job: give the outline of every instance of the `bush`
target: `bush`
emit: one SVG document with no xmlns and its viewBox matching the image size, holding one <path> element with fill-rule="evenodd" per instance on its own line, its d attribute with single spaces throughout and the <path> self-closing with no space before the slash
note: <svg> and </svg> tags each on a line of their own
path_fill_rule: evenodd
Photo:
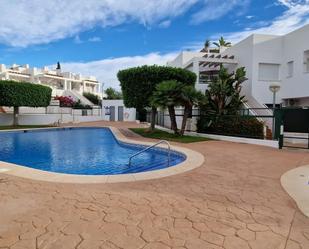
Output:
<svg viewBox="0 0 309 249">
<path fill-rule="evenodd" d="M 86 98 L 95 105 L 99 105 L 100 107 L 101 103 L 101 98 L 100 100 L 99 96 L 89 92 L 85 92 L 84 91 L 83 96 Z"/>
<path fill-rule="evenodd" d="M 53 99 L 58 100 L 59 100 L 60 104 L 60 107 L 72 107 L 74 104 L 74 99 L 70 96 L 57 96 Z"/>
<path fill-rule="evenodd" d="M 196 79 L 196 74 L 187 70 L 181 68 L 177 68 L 165 66 L 159 66 L 155 65 L 151 66 L 143 65 L 145 66 L 131 68 L 119 71 L 117 75 L 119 81 L 120 81 L 125 107 L 133 107 L 139 110 L 151 107 L 152 109 L 151 129 L 153 130 L 155 125 L 156 107 L 152 106 L 151 105 L 150 100 L 155 90 L 157 85 L 163 81 L 174 80 L 183 84 L 186 85 L 194 86 Z"/>
<path fill-rule="evenodd" d="M 182 83 L 188 85 L 194 86 L 196 79 L 196 74 L 184 69 L 165 66 L 159 66 L 155 65 L 151 66 L 145 66 L 131 68 L 119 71 L 117 75 L 120 82 L 122 90 L 124 102 L 127 107 L 132 107 L 140 109 L 147 107 L 151 107 L 149 102 L 152 95 L 155 90 L 156 85 L 163 81 L 170 80 L 174 80 Z"/>
<path fill-rule="evenodd" d="M 93 108 L 89 105 L 83 105 L 80 100 L 76 101 L 70 96 L 57 96 L 53 99 L 58 100 L 59 100 L 60 103 L 60 107 L 69 107 L 75 109 L 91 109 Z"/>
<path fill-rule="evenodd" d="M 255 117 L 249 116 L 233 116 L 223 115 L 221 116 L 204 116 L 199 119 L 197 124 L 197 128 L 198 132 L 202 133 L 206 133 L 222 135 L 238 136 L 251 138 L 255 138 L 264 139 L 264 126 L 262 122 L 258 121 Z"/>
<path fill-rule="evenodd" d="M 105 90 L 106 98 L 104 99 L 122 99 L 122 92 L 120 92 L 111 87 L 110 87 Z"/>
<path fill-rule="evenodd" d="M 72 108 L 75 109 L 91 109 L 93 108 L 89 105 L 83 105 L 79 99 L 77 102 L 74 102 Z"/>
<path fill-rule="evenodd" d="M 50 104 L 52 89 L 49 87 L 37 84 L 30 83 L 26 82 L 6 81 L 0 81 L 0 106 L 18 107 L 22 106 L 33 107 L 45 107 Z"/>
</svg>

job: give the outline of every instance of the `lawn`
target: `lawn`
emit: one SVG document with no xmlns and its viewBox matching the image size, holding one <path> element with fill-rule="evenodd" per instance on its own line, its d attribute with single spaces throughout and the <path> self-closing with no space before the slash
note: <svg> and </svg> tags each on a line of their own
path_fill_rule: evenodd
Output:
<svg viewBox="0 0 309 249">
<path fill-rule="evenodd" d="M 6 130 L 21 129 L 36 128 L 42 128 L 53 127 L 49 125 L 21 125 L 19 126 L 0 126 L 0 130 Z"/>
<path fill-rule="evenodd" d="M 176 135 L 172 133 L 168 133 L 168 132 L 157 129 L 156 129 L 152 132 L 149 131 L 148 128 L 130 128 L 132 131 L 144 137 L 149 138 L 165 140 L 178 142 L 183 143 L 189 143 L 205 141 L 209 140 L 211 140 L 203 137 L 188 136 L 186 135 L 182 136 Z"/>
</svg>

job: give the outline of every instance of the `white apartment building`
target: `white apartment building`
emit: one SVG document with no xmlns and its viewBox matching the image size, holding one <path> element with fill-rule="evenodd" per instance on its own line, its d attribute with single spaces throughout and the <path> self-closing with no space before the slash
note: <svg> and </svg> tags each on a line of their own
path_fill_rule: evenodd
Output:
<svg viewBox="0 0 309 249">
<path fill-rule="evenodd" d="M 229 48 L 221 47 L 219 53 L 197 52 L 189 52 L 185 51 L 181 53 L 172 61 L 167 63 L 168 65 L 187 69 L 196 73 L 197 77 L 196 88 L 203 91 L 207 89 L 208 83 L 212 76 L 217 74 L 220 65 L 223 65 L 233 71 L 239 67 L 245 67 L 248 79 L 243 85 L 243 93 L 246 97 L 248 107 L 255 108 L 262 108 L 272 104 L 272 93 L 269 89 L 270 84 L 275 83 L 279 84 L 281 88 L 277 95 L 276 103 L 286 106 L 309 106 L 309 24 L 299 29 L 282 36 L 274 35 L 270 35 L 254 34 L 241 41 Z"/>
<path fill-rule="evenodd" d="M 69 72 L 62 72 L 60 68 L 52 70 L 47 67 L 44 67 L 40 69 L 35 67 L 30 68 L 28 64 L 22 66 L 14 64 L 8 68 L 5 64 L 0 64 L 0 80 L 14 80 L 23 82 L 27 82 L 36 83 L 48 86 L 52 88 L 52 96 L 71 96 L 76 100 L 80 99 L 83 104 L 87 104 L 94 105 L 88 100 L 82 96 L 83 92 L 90 92 L 97 95 L 102 96 L 100 84 L 95 77 L 91 76 L 87 77 Z"/>
</svg>

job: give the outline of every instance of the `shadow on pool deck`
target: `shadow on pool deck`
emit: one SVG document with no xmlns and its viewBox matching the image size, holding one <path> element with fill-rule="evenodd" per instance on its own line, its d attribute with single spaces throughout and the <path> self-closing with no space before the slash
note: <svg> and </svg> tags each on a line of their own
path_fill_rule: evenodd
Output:
<svg viewBox="0 0 309 249">
<path fill-rule="evenodd" d="M 309 219 L 300 213 L 294 202 L 280 186 L 280 176 L 288 170 L 301 165 L 309 164 L 309 153 L 296 151 L 281 151 L 266 147 L 218 141 L 207 141 L 190 144 L 177 144 L 197 151 L 203 154 L 206 160 L 201 167 L 189 172 L 161 179 L 128 183 L 81 185 L 38 182 L 0 174 L 0 247 L 19 248 L 88 248 L 161 248 L 195 248 L 199 249 L 210 248 L 240 249 L 245 248 L 260 249 L 290 248 L 309 248 Z M 128 127 L 139 127 L 133 123 L 117 123 L 97 122 L 79 125 L 112 125 L 125 130 Z M 136 136 L 136 140 L 153 141 Z"/>
</svg>

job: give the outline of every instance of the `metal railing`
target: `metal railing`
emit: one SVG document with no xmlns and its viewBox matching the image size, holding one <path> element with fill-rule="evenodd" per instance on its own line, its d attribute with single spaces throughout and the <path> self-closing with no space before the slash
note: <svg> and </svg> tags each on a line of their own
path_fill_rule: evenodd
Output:
<svg viewBox="0 0 309 249">
<path fill-rule="evenodd" d="M 133 158 L 147 151 L 152 148 L 157 146 L 158 145 L 163 143 L 167 144 L 168 148 L 168 167 L 170 164 L 170 144 L 169 142 L 165 140 L 162 140 L 158 142 L 140 151 L 136 153 L 131 156 L 130 156 L 128 165 L 131 166 L 131 164 L 132 158 Z"/>
</svg>

